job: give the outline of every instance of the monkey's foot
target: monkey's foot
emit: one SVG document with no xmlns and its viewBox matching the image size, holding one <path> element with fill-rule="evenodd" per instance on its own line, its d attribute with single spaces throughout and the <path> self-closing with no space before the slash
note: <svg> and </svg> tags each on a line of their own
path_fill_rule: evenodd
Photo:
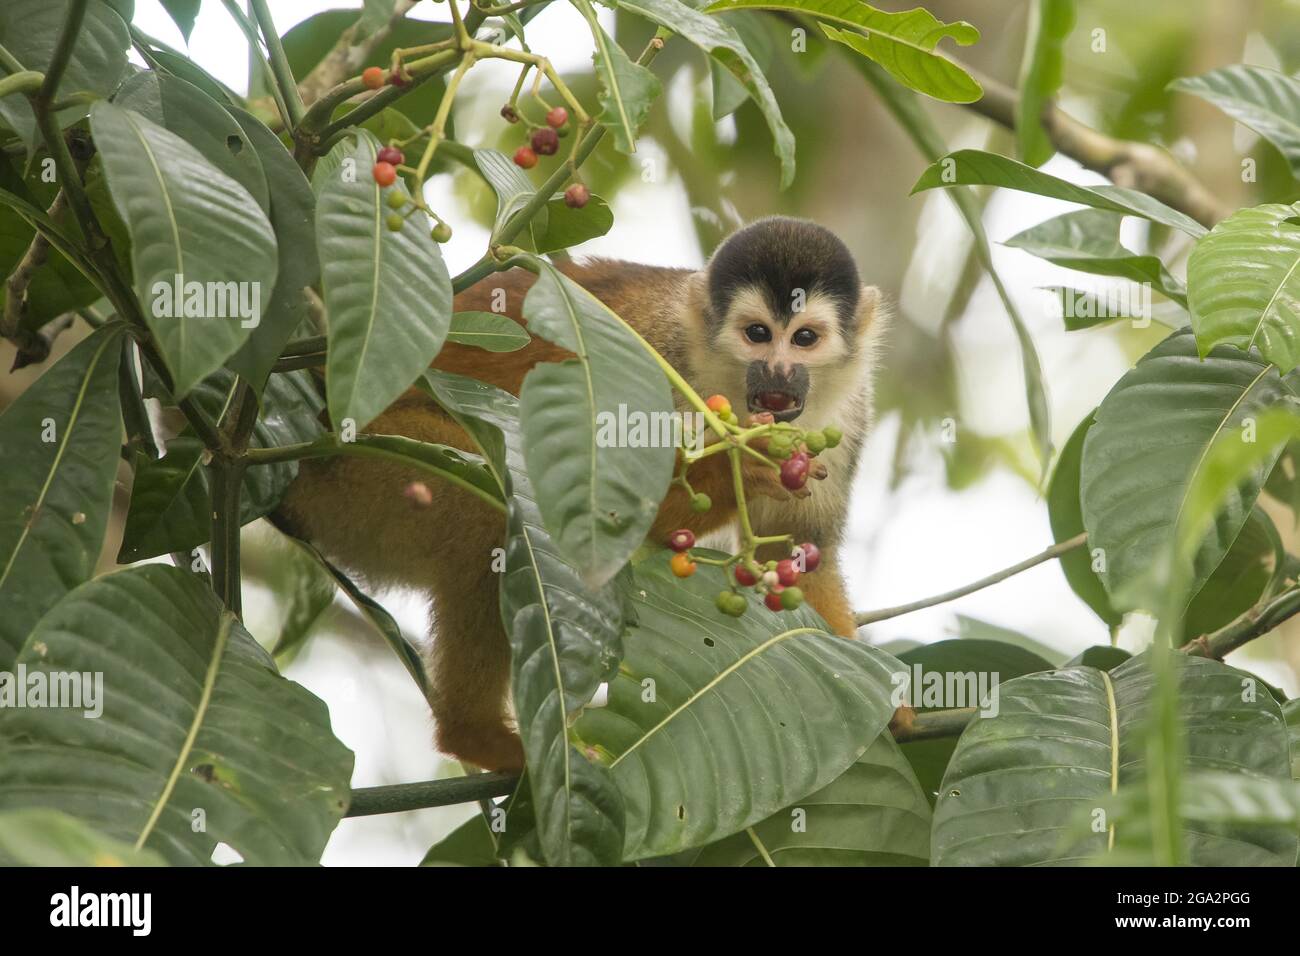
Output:
<svg viewBox="0 0 1300 956">
<path fill-rule="evenodd" d="M 439 724 L 436 731 L 436 745 L 438 750 L 459 760 L 489 771 L 518 772 L 524 768 L 524 753 L 521 741 L 517 734 L 501 724 L 470 725 L 460 724 Z"/>
</svg>

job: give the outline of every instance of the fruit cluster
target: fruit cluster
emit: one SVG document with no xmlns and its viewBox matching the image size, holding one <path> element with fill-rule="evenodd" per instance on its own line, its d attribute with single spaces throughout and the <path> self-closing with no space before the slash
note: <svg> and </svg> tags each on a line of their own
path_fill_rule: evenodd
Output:
<svg viewBox="0 0 1300 956">
<path fill-rule="evenodd" d="M 752 558 L 735 556 L 721 563 L 730 567 L 735 586 L 718 593 L 715 604 L 719 611 L 733 617 L 743 616 L 749 602 L 737 588 L 751 588 L 763 597 L 764 605 L 773 612 L 797 609 L 804 601 L 804 594 L 798 583 L 803 574 L 815 571 L 820 563 L 820 551 L 814 543 L 805 542 L 794 549 L 789 558 L 769 561 L 761 564 Z M 668 546 L 675 552 L 670 560 L 670 567 L 675 577 L 684 578 L 693 575 L 697 569 L 697 563 L 690 551 L 696 541 L 694 533 L 688 529 L 680 529 L 669 535 Z"/>
<path fill-rule="evenodd" d="M 397 182 L 398 168 L 404 164 L 405 156 L 399 148 L 392 146 L 386 146 L 378 150 L 372 172 L 374 180 L 381 188 L 387 189 Z M 385 202 L 390 210 L 386 220 L 386 226 L 390 231 L 400 232 L 405 224 L 406 216 L 419 205 L 402 189 L 393 189 L 387 194 Z M 431 237 L 435 242 L 442 243 L 449 241 L 452 235 L 452 228 L 435 215 L 436 224 L 431 231 Z"/>
<path fill-rule="evenodd" d="M 530 169 L 537 165 L 540 156 L 554 155 L 559 150 L 559 140 L 570 135 L 569 112 L 564 106 L 557 106 L 548 110 L 545 118 L 546 125 L 530 126 L 527 145 L 520 146 L 514 153 L 513 162 L 522 169 Z M 564 194 L 564 202 L 571 208 L 583 208 L 590 199 L 589 188 L 579 182 L 568 187 Z M 521 120 L 520 114 L 512 104 L 508 104 L 501 109 L 501 114 L 508 122 L 517 123 Z"/>
</svg>

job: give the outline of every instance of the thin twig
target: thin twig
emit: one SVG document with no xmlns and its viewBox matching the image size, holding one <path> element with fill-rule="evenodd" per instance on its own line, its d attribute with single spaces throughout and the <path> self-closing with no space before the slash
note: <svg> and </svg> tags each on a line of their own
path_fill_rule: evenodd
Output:
<svg viewBox="0 0 1300 956">
<path fill-rule="evenodd" d="M 287 114 L 285 118 L 286 126 L 291 130 L 296 129 L 302 120 L 305 108 L 268 6 L 266 0 L 251 0 L 251 7 L 269 54 L 270 65 L 276 84 L 279 88 Z"/>
<path fill-rule="evenodd" d="M 1030 568 L 1057 558 L 1086 544 L 1088 534 L 1084 532 L 1068 540 L 1054 545 L 1037 554 L 1018 563 L 965 586 L 937 595 L 910 603 L 868 612 L 861 612 L 856 615 L 856 623 L 860 626 L 892 618 L 940 604 L 946 603 L 1005 580 Z"/>
</svg>

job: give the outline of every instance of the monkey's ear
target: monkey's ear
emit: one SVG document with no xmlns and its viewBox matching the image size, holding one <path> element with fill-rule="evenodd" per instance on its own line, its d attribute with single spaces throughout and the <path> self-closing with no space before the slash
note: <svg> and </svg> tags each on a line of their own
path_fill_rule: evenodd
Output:
<svg viewBox="0 0 1300 956">
<path fill-rule="evenodd" d="M 709 318 L 709 279 L 707 269 L 693 272 L 686 280 L 686 301 L 687 321 L 693 330 L 702 334 L 708 332 Z"/>
<path fill-rule="evenodd" d="M 864 284 L 861 288 L 857 314 L 857 340 L 859 345 L 866 347 L 875 346 L 883 336 L 888 323 L 889 316 L 879 287 Z"/>
</svg>

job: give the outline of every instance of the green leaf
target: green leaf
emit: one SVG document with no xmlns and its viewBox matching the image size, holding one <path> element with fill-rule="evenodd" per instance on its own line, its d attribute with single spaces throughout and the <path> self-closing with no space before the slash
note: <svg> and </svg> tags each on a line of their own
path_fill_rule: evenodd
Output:
<svg viewBox="0 0 1300 956">
<path fill-rule="evenodd" d="M 1205 235 L 1207 230 L 1191 218 L 1136 190 L 1110 185 L 1087 187 L 1075 185 L 1003 156 L 974 149 L 962 149 L 938 159 L 922 175 L 912 190 L 912 194 L 934 188 L 947 188 L 957 185 L 986 185 L 1003 187 L 1118 213 L 1137 216 L 1175 228 L 1195 238 Z"/>
<path fill-rule="evenodd" d="M 1220 223 L 1194 247 L 1188 262 L 1189 300 L 1192 322 L 1202 356 L 1215 346 L 1226 342 L 1246 350 L 1257 347 L 1262 355 L 1285 373 L 1300 364 L 1300 226 L 1286 221 L 1300 213 L 1300 207 L 1272 204 L 1241 210 Z"/>
<path fill-rule="evenodd" d="M 1019 80 L 1019 96 L 1016 102 L 1015 123 L 1019 158 L 1030 166 L 1039 167 L 1057 152 L 1042 124 L 1043 109 L 1059 90 L 1063 79 L 1064 61 L 1064 45 L 1074 26 L 1076 13 L 1074 0 L 1033 0 L 1030 4 L 1025 56 L 1022 62 Z"/>
<path fill-rule="evenodd" d="M 276 277 L 276 239 L 268 220 L 251 195 L 240 185 L 207 162 L 200 153 L 181 138 L 140 115 L 106 102 L 97 102 L 91 111 L 91 123 L 113 201 L 131 233 L 134 292 L 175 380 L 175 394 L 183 396 L 238 348 L 261 315 L 261 304 L 269 301 Z M 204 289 L 207 301 L 197 304 L 190 298 L 192 288 Z M 254 306 L 248 318 L 242 317 L 240 299 Z M 182 277 L 186 291 L 175 296 L 176 276 Z"/>
<path fill-rule="evenodd" d="M 412 214 L 398 233 L 387 229 L 386 196 L 393 190 L 405 190 L 400 183 L 382 190 L 369 173 L 375 162 L 376 144 L 367 132 L 337 144 L 331 152 L 340 167 L 320 185 L 317 209 L 317 247 L 322 265 L 323 295 L 329 319 L 326 379 L 330 420 L 336 429 L 352 418 L 358 432 L 406 390 L 438 354 L 446 337 L 452 310 L 451 283 L 439 249 L 429 237 L 428 221 L 423 211 Z"/>
<path fill-rule="evenodd" d="M 532 182 L 511 159 L 498 151 L 490 149 L 476 149 L 473 154 L 476 165 L 497 196 L 498 202 L 492 233 L 495 237 L 513 214 L 529 202 L 536 191 Z M 528 223 L 528 235 L 532 240 L 535 248 L 539 238 L 547 231 L 549 204 Z"/>
<path fill-rule="evenodd" d="M 0 811 L 40 806 L 68 813 L 110 838 L 157 852 L 171 864 L 207 864 L 218 841 L 228 844 L 250 865 L 315 863 L 348 803 L 353 756 L 332 734 L 323 702 L 277 674 L 271 661 L 198 576 L 162 565 L 149 565 L 98 578 L 77 588 L 44 617 L 22 650 L 17 666 L 53 685 L 56 675 L 74 673 L 97 686 L 94 702 L 82 696 L 79 707 L 0 708 Z M 99 720 L 82 716 L 103 706 Z"/>
<path fill-rule="evenodd" d="M 1103 671 L 1110 671 L 1126 661 L 1131 659 L 1133 655 L 1129 652 L 1119 647 L 1104 645 L 1098 645 L 1087 648 L 1068 662 L 1065 666 L 1070 667 L 1084 666 Z"/>
<path fill-rule="evenodd" d="M 160 0 L 161 4 L 177 26 L 186 42 L 188 43 L 201 6 L 201 0 Z"/>
<path fill-rule="evenodd" d="M 624 829 L 624 803 L 607 770 L 586 760 L 566 739 L 569 714 L 590 700 L 601 681 L 610 678 L 620 657 L 624 613 L 621 599 L 611 584 L 595 588 L 586 583 L 544 529 L 534 496 L 533 472 L 525 470 L 517 399 L 502 391 L 464 377 L 429 371 L 422 382 L 431 395 L 469 433 L 495 471 L 508 502 L 506 571 L 501 590 L 501 613 L 512 647 L 512 693 L 528 766 L 528 780 L 541 854 L 550 865 L 611 865 L 620 861 Z"/>
<path fill-rule="evenodd" d="M 985 675 L 985 686 L 1053 668 L 1053 663 L 1034 651 L 998 639 L 963 637 L 959 639 L 939 641 L 909 649 L 896 655 L 905 667 L 909 681 L 907 700 L 918 710 L 955 707 L 976 707 L 982 705 L 978 694 L 980 675 Z M 933 803 L 956 745 L 954 737 L 905 742 L 901 749 L 913 769 L 928 802 Z M 932 695 L 936 686 L 959 688 L 965 696 L 965 700 L 946 699 L 927 704 L 927 695 Z M 943 685 L 935 685 L 936 678 L 927 678 L 927 674 L 942 675 Z M 991 633 L 980 627 L 975 633 Z M 921 668 L 919 682 L 915 669 Z"/>
<path fill-rule="evenodd" d="M 320 268 L 315 241 L 315 199 L 310 184 L 293 158 L 273 133 L 252 115 L 242 110 L 232 109 L 232 113 L 260 160 L 267 179 L 270 193 L 269 217 L 276 235 L 278 258 L 276 286 L 259 325 L 251 331 L 247 341 L 227 362 L 228 367 L 243 375 L 259 396 L 279 355 L 299 326 L 307 318 L 308 306 L 305 289 L 319 282 Z"/>
<path fill-rule="evenodd" d="M 1225 625 L 1256 604 L 1273 578 L 1275 569 L 1285 554 L 1278 532 L 1266 512 L 1257 506 L 1251 512 L 1222 561 L 1189 604 L 1185 617 L 1185 632 L 1189 638 L 1209 633 Z"/>
<path fill-rule="evenodd" d="M 913 772 L 890 733 L 881 734 L 845 772 L 823 788 L 740 833 L 696 851 L 688 851 L 675 860 L 698 867 L 801 866 L 928 866 L 929 858 L 931 809 Z"/>
<path fill-rule="evenodd" d="M 1282 705 L 1282 710 L 1288 731 L 1291 767 L 1291 772 L 1293 779 L 1300 780 L 1300 698 L 1296 698 Z"/>
<path fill-rule="evenodd" d="M 124 20 L 107 4 L 90 3 L 87 9 L 58 91 L 60 99 L 79 91 L 106 97 L 115 89 L 127 66 L 126 52 L 131 43 Z M 7 0 L 0 8 L 0 42 L 25 69 L 44 72 L 50 65 L 56 45 L 73 4 L 71 0 Z M 31 152 L 38 137 L 34 114 L 25 96 L 13 94 L 0 100 L 0 120 L 16 132 Z M 85 107 L 72 107 L 59 113 L 56 118 L 62 129 L 85 117 Z"/>
<path fill-rule="evenodd" d="M 98 560 L 112 503 L 121 430 L 117 377 L 123 327 L 115 324 L 93 333 L 48 370 L 9 405 L 0 417 L 0 458 L 6 465 L 0 472 L 0 605 L 0 670 L 8 670 L 32 627 L 63 595 L 90 577 Z"/>
<path fill-rule="evenodd" d="M 1174 539 L 1176 523 L 1188 506 L 1190 491 L 1207 462 L 1208 451 L 1218 437 L 1245 445 L 1243 427 L 1269 407 L 1296 401 L 1273 367 L 1231 347 L 1218 347 L 1202 362 L 1190 332 L 1176 332 L 1159 344 L 1114 386 L 1099 408 L 1084 444 L 1081 474 L 1081 502 L 1091 550 L 1101 549 L 1106 569 L 1100 573 L 1115 610 L 1158 609 L 1164 588 L 1156 572 Z M 1276 455 L 1246 474 L 1197 551 L 1189 596 L 1195 593 L 1219 565 L 1246 520 Z"/>
<path fill-rule="evenodd" d="M 588 0 L 573 0 L 574 4 L 588 22 L 595 45 L 593 60 L 601 85 L 599 100 L 603 108 L 598 121 L 611 132 L 616 150 L 628 154 L 634 153 L 637 133 L 647 116 L 653 102 L 662 92 L 661 82 L 650 69 L 632 61 L 627 54 L 605 31 L 597 22 L 595 13 Z"/>
<path fill-rule="evenodd" d="M 561 197 L 550 200 L 547 204 L 547 224 L 536 243 L 538 253 L 543 254 L 575 246 L 608 233 L 613 224 L 613 214 L 605 200 L 593 194 L 583 208 L 570 208 Z"/>
<path fill-rule="evenodd" d="M 230 112 L 204 91 L 182 78 L 153 71 L 142 71 L 127 79 L 114 95 L 113 102 L 122 109 L 132 110 L 189 143 L 211 164 L 243 187 L 265 212 L 269 209 L 268 183 L 257 153 L 246 140 L 245 134 Z"/>
<path fill-rule="evenodd" d="M 420 863 L 421 867 L 442 866 L 497 867 L 502 865 L 497 857 L 496 841 L 483 813 L 476 813 L 472 817 L 430 848 Z"/>
<path fill-rule="evenodd" d="M 661 26 L 681 36 L 721 63 L 742 83 L 764 115 L 773 137 L 775 153 L 781 164 L 780 188 L 785 189 L 793 181 L 795 170 L 795 145 L 793 136 L 781 115 L 780 108 L 762 71 L 736 31 L 722 21 L 699 12 L 679 0 L 618 0 L 619 7 Z"/>
<path fill-rule="evenodd" d="M 403 634 L 400 627 L 385 608 L 362 591 L 350 577 L 326 559 L 321 552 L 308 542 L 286 535 L 289 541 L 320 565 L 334 582 L 350 599 L 362 617 L 376 629 L 398 658 L 424 697 L 428 696 L 427 676 L 419 648 Z"/>
<path fill-rule="evenodd" d="M 561 363 L 540 363 L 525 376 L 520 394 L 523 449 L 544 524 L 562 551 L 594 586 L 608 582 L 646 538 L 672 477 L 676 449 L 656 440 L 641 448 L 613 433 L 619 421 L 643 418 L 652 434 L 662 434 L 656 423 L 667 421 L 674 411 L 668 381 L 641 338 L 602 303 L 544 261 L 537 280 L 525 297 L 523 311 L 530 332 L 573 352 L 576 357 Z"/>
<path fill-rule="evenodd" d="M 188 552 L 209 540 L 211 527 L 210 478 L 202 442 L 188 428 L 168 444 L 165 456 L 155 460 L 142 453 L 136 456 L 130 503 L 118 562 L 127 563 L 177 551 Z M 250 447 L 259 448 L 310 441 L 323 432 L 317 418 L 322 406 L 308 372 L 300 371 L 272 377 L 261 397 L 261 411 L 250 438 Z M 296 461 L 245 468 L 239 520 L 243 525 L 273 511 L 297 473 Z M 195 392 L 196 400 L 215 420 L 225 405 L 235 382 L 229 371 L 203 383 Z"/>
<path fill-rule="evenodd" d="M 669 572 L 666 552 L 660 552 L 634 566 L 628 588 L 638 622 L 626 636 L 624 659 L 609 687 L 606 707 L 586 708 L 572 731 L 580 748 L 608 764 L 627 804 L 626 860 L 665 856 L 720 840 L 805 799 L 844 773 L 882 732 L 894 711 L 894 676 L 905 669 L 898 660 L 862 642 L 834 638 L 809 606 L 775 615 L 750 591 L 748 612 L 738 620 L 721 615 L 713 601 L 727 583 L 720 569 L 702 565 L 693 577 L 678 580 Z"/>
<path fill-rule="evenodd" d="M 1048 511 L 1054 540 L 1058 543 L 1069 540 L 1085 530 L 1080 493 L 1081 471 L 1085 439 L 1094 421 L 1094 413 L 1090 412 L 1076 428 L 1062 450 L 1048 487 L 1047 496 Z M 1075 594 L 1089 606 L 1107 626 L 1114 627 L 1122 623 L 1123 615 L 1113 607 L 1102 580 L 1093 569 L 1094 559 L 1093 546 L 1089 544 L 1062 555 L 1059 560 L 1060 567 Z"/>
<path fill-rule="evenodd" d="M 937 45 L 945 36 L 965 47 L 979 40 L 979 30 L 965 21 L 944 23 L 922 8 L 897 13 L 881 11 L 856 0 L 719 0 L 706 8 L 709 13 L 743 10 L 771 10 L 810 15 L 823 22 L 822 29 L 829 38 L 876 62 L 905 87 L 947 102 L 968 103 L 979 99 L 983 92 L 979 84 L 959 66 L 935 50 Z M 827 22 L 849 27 L 850 31 L 840 30 Z"/>
<path fill-rule="evenodd" d="M 933 834 L 934 865 L 1042 865 L 1105 861 L 1109 846 L 1132 846 L 1135 837 L 1112 818 L 1093 817 L 1121 786 L 1141 786 L 1146 774 L 1146 736 L 1154 679 L 1144 654 L 1114 668 L 1109 674 L 1089 667 L 1073 667 L 1019 678 L 1000 686 L 998 715 L 974 721 L 961 736 L 936 804 Z M 1171 653 L 1177 673 L 1179 713 L 1186 727 L 1184 770 L 1230 770 L 1260 778 L 1288 778 L 1286 730 L 1279 707 L 1268 693 L 1251 702 L 1242 700 L 1243 673 L 1212 660 Z M 1294 865 L 1297 837 L 1282 831 L 1191 823 L 1184 823 L 1187 858 L 1194 865 Z M 1106 826 L 1077 837 L 1079 820 L 1103 819 Z"/>
<path fill-rule="evenodd" d="M 448 342 L 480 348 L 489 352 L 505 353 L 517 351 L 527 346 L 532 339 L 522 325 L 505 315 L 479 311 L 468 311 L 453 314 L 447 338 Z"/>
<path fill-rule="evenodd" d="M 1186 308 L 1186 291 L 1181 281 L 1171 275 L 1157 256 L 1133 253 L 1121 244 L 1119 236 L 1122 217 L 1108 210 L 1084 209 L 1051 218 L 1006 240 L 1005 245 L 1023 250 L 1062 267 L 1096 275 L 1112 276 L 1147 285 Z"/>
<path fill-rule="evenodd" d="M 1044 476 L 1049 468 L 1052 454 L 1050 410 L 1045 380 L 1035 344 L 1014 300 L 994 267 L 988 239 L 982 220 L 982 206 L 969 189 L 951 189 L 949 195 L 972 234 L 975 254 L 992 281 L 1010 320 L 1020 348 L 1025 392 L 1029 421 Z M 888 79 L 884 70 L 870 61 L 854 58 L 854 65 L 881 97 L 884 103 L 918 148 L 927 158 L 936 159 L 947 150 L 947 145 L 915 96 Z"/>
<path fill-rule="evenodd" d="M 137 850 L 130 845 L 104 836 L 68 814 L 50 809 L 34 808 L 0 813 L 0 860 L 6 865 L 45 867 L 87 867 L 164 866 L 167 862 L 158 854 L 148 850 Z"/>
<path fill-rule="evenodd" d="M 1236 64 L 1211 71 L 1201 76 L 1182 78 L 1170 83 L 1168 89 L 1193 94 L 1212 103 L 1238 122 L 1257 132 L 1276 147 L 1289 164 L 1293 178 L 1300 178 L 1300 81 L 1279 71 L 1243 64 Z"/>
</svg>

